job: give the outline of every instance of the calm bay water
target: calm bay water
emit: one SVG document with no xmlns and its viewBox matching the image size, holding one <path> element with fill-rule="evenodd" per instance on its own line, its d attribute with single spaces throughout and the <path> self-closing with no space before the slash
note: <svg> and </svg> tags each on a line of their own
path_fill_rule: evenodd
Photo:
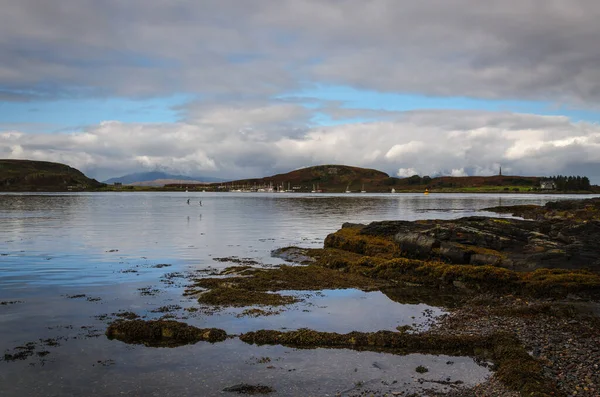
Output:
<svg viewBox="0 0 600 397">
<path fill-rule="evenodd" d="M 0 395 L 222 395 L 222 388 L 243 382 L 268 384 L 277 390 L 277 395 L 357 394 L 356 382 L 382 388 L 396 380 L 391 390 L 417 390 L 413 369 L 422 362 L 434 369 L 427 375 L 433 380 L 451 378 L 476 384 L 489 372 L 468 358 L 452 358 L 454 365 L 445 365 L 450 359 L 437 356 L 412 355 L 403 357 L 376 353 L 321 349 L 300 351 L 276 346 L 268 347 L 250 346 L 235 340 L 213 345 L 203 343 L 174 349 L 154 349 L 108 341 L 102 334 L 113 313 L 124 309 L 155 319 L 162 315 L 151 311 L 165 305 L 178 305 L 177 317 L 199 327 L 220 327 L 233 334 L 258 329 L 296 329 L 302 327 L 334 332 L 393 330 L 397 325 L 413 324 L 424 327 L 430 318 L 443 312 L 439 307 L 397 304 L 380 292 L 348 290 L 303 294 L 305 301 L 276 316 L 238 319 L 239 310 L 225 310 L 212 315 L 188 313 L 183 309 L 198 306 L 195 301 L 181 297 L 186 280 L 180 276 L 199 270 L 232 266 L 215 258 L 233 257 L 248 258 L 267 265 L 282 263 L 269 255 L 272 249 L 287 246 L 320 247 L 327 234 L 339 229 L 344 222 L 366 223 L 379 220 L 408 220 L 485 215 L 480 209 L 497 205 L 536 204 L 573 197 L 544 195 L 423 194 L 338 194 L 132 193 L 0 194 L 0 301 L 17 303 L 0 305 L 0 352 L 16 353 L 15 347 L 33 342 L 36 354 L 24 360 L 0 361 Z M 257 358 L 268 356 L 272 365 L 258 363 Z M 43 341 L 55 337 L 60 347 Z M 169 273 L 174 284 L 165 282 L 164 274 Z"/>
</svg>

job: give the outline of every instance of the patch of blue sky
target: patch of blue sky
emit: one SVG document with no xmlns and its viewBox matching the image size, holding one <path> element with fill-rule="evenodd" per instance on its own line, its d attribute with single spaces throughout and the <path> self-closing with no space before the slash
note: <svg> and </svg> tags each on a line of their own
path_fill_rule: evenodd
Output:
<svg viewBox="0 0 600 397">
<path fill-rule="evenodd" d="M 51 132 L 59 130 L 66 130 L 76 127 L 97 124 L 103 121 L 119 121 L 127 123 L 171 123 L 179 121 L 181 116 L 178 108 L 185 104 L 193 99 L 192 95 L 179 94 L 166 97 L 139 99 L 115 98 L 60 99 L 54 100 L 34 100 L 25 102 L 11 101 L 0 101 L 0 124 L 37 124 L 46 126 L 41 132 Z M 53 126 L 50 130 L 47 126 Z"/>
<path fill-rule="evenodd" d="M 440 97 L 412 94 L 391 93 L 357 89 L 345 86 L 317 85 L 311 88 L 279 96 L 280 99 L 288 99 L 297 98 L 301 99 L 307 108 L 316 109 L 315 101 L 332 102 L 338 102 L 343 109 L 356 109 L 379 110 L 397 112 L 428 109 L 502 111 L 543 115 L 558 115 L 568 117 L 574 121 L 600 122 L 600 111 L 592 109 L 577 108 L 544 101 L 508 100 L 499 100 L 462 97 Z M 323 122 L 328 120 L 322 117 Z"/>
<path fill-rule="evenodd" d="M 348 124 L 362 123 L 378 121 L 378 118 L 359 117 L 347 118 L 333 118 L 328 114 L 324 112 L 315 112 L 311 118 L 311 124 L 314 126 L 332 126 Z"/>
</svg>

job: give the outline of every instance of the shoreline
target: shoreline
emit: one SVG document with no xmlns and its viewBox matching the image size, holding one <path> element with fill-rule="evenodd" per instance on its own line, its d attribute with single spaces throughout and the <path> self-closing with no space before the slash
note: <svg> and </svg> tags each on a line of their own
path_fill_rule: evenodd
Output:
<svg viewBox="0 0 600 397">
<path fill-rule="evenodd" d="M 322 248 L 285 248 L 274 251 L 272 255 L 288 262 L 283 265 L 265 265 L 249 258 L 219 257 L 212 260 L 234 265 L 218 271 L 212 269 L 186 274 L 171 271 L 161 278 L 162 285 L 137 288 L 139 296 L 159 296 L 174 283 L 180 287 L 181 306 L 167 302 L 146 309 L 125 307 L 100 319 L 100 326 L 89 336 L 82 330 L 83 337 L 101 337 L 103 323 L 106 327 L 106 336 L 143 345 L 173 347 L 183 344 L 216 345 L 230 341 L 301 349 L 336 348 L 359 352 L 370 351 L 394 355 L 416 353 L 441 353 L 456 357 L 473 357 L 479 364 L 492 365 L 493 373 L 488 380 L 472 387 L 460 384 L 455 378 L 444 386 L 451 391 L 447 394 L 427 390 L 420 395 L 472 396 L 571 395 L 593 396 L 598 395 L 600 354 L 600 340 L 596 333 L 600 326 L 600 273 L 597 268 L 582 269 L 580 265 L 595 252 L 595 245 L 589 248 L 599 217 L 600 199 L 554 202 L 543 207 L 533 206 L 486 208 L 531 219 L 527 221 L 504 218 L 471 217 L 448 220 L 394 221 L 374 222 L 368 225 L 346 224 L 326 238 Z M 216 317 L 227 316 L 248 319 L 265 319 L 264 324 L 279 324 L 289 310 L 306 311 L 318 302 L 304 302 L 308 293 L 318 297 L 319 291 L 353 289 L 360 291 L 379 291 L 395 305 L 420 303 L 444 309 L 448 313 L 434 319 L 424 329 L 406 324 L 392 330 L 373 330 L 347 333 L 325 332 L 311 322 L 295 324 L 289 329 L 240 330 L 226 333 L 218 326 L 226 323 Z M 59 338 L 24 344 L 6 352 L 4 361 L 28 359 L 52 360 L 54 346 L 63 340 Z M 389 388 L 369 384 L 354 386 L 345 396 L 371 395 L 378 396 L 403 395 L 391 393 Z M 76 303 L 102 305 L 103 299 L 86 293 L 66 296 L 72 306 Z M 261 378 L 256 384 L 246 384 L 238 390 L 272 390 L 273 385 Z M 133 348 L 106 339 L 113 350 Z M 3 307 L 18 309 L 20 301 L 2 301 Z M 417 381 L 428 368 L 411 368 Z M 580 247 L 582 256 L 573 255 L 573 245 Z M 561 255 L 568 252 L 572 262 L 566 263 Z M 550 263 L 562 265 L 549 270 L 543 267 Z M 369 310 L 389 310 L 373 304 Z M 124 326 L 120 338 L 114 331 Z M 150 269 L 171 265 L 148 265 Z M 312 324 L 317 330 L 301 329 Z"/>
<path fill-rule="evenodd" d="M 424 190 L 398 190 L 393 193 L 389 191 L 371 191 L 363 193 L 358 191 L 347 193 L 343 190 L 337 191 L 313 193 L 309 191 L 287 192 L 240 192 L 216 190 L 193 190 L 185 191 L 185 189 L 167 189 L 158 187 L 154 188 L 142 187 L 144 188 L 134 187 L 128 188 L 126 185 L 124 188 L 102 189 L 78 190 L 0 190 L 0 194 L 7 193 L 28 193 L 32 194 L 41 193 L 106 193 L 110 192 L 121 193 L 125 192 L 129 193 L 144 192 L 168 192 L 191 193 L 223 193 L 242 194 L 249 193 L 254 194 L 277 195 L 283 194 L 288 195 L 302 194 L 321 195 L 361 195 L 369 196 L 370 194 L 387 195 L 419 194 L 424 195 Z M 431 195 L 442 194 L 486 194 L 509 195 L 541 195 L 564 196 L 572 195 L 587 196 L 600 195 L 600 191 L 592 191 L 588 192 L 574 191 L 559 192 L 555 191 L 485 191 L 460 190 L 431 190 L 427 193 Z"/>
</svg>

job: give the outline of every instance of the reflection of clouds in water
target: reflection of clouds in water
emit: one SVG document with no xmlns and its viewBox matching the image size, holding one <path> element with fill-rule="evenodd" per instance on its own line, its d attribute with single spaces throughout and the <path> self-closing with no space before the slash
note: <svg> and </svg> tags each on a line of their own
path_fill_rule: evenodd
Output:
<svg viewBox="0 0 600 397">
<path fill-rule="evenodd" d="M 215 265 L 210 256 L 230 256 L 249 257 L 267 263 L 281 263 L 269 256 L 272 249 L 290 245 L 318 247 L 328 234 L 338 230 L 344 222 L 366 223 L 381 220 L 412 220 L 424 218 L 447 219 L 470 215 L 483 215 L 477 209 L 498 205 L 499 195 L 473 194 L 405 194 L 317 195 L 291 194 L 283 196 L 268 194 L 199 193 L 158 192 L 1 195 L 3 204 L 0 210 L 0 220 L 9 227 L 0 227 L 0 241 L 6 242 L 6 250 L 13 253 L 24 250 L 19 259 L 13 256 L 3 257 L 9 272 L 27 274 L 30 281 L 38 277 L 57 284 L 66 279 L 71 283 L 78 281 L 78 274 L 88 280 L 100 275 L 110 280 L 119 261 L 132 262 L 144 256 L 151 261 L 162 261 L 175 264 L 190 264 L 196 267 Z M 555 195 L 502 195 L 502 204 L 543 204 Z M 187 196 L 191 196 L 194 203 L 202 200 L 203 206 L 186 204 Z M 118 254 L 106 252 L 118 248 Z"/>
<path fill-rule="evenodd" d="M 282 294 L 298 295 L 306 301 L 287 307 L 281 315 L 254 317 L 235 317 L 247 308 L 229 310 L 216 316 L 211 316 L 211 326 L 224 329 L 229 333 L 235 334 L 263 329 L 287 329 L 292 330 L 305 327 L 319 331 L 345 333 L 353 331 L 370 332 L 381 330 L 396 330 L 397 326 L 415 324 L 416 328 L 422 329 L 427 328 L 427 322 L 434 316 L 438 316 L 444 313 L 442 309 L 423 304 L 400 304 L 393 301 L 380 291 L 366 292 L 354 289 L 342 289 L 338 290 L 326 290 L 315 293 L 303 291 L 281 291 Z"/>
<path fill-rule="evenodd" d="M 122 343 L 99 337 L 92 346 L 84 339 L 69 341 L 61 345 L 60 352 L 70 359 L 60 361 L 60 365 L 45 365 L 42 371 L 36 368 L 26 371 L 15 365 L 6 366 L 4 377 L 17 380 L 3 384 L 3 396 L 44 396 L 50 391 L 58 395 L 81 395 L 92 390 L 98 395 L 150 395 L 159 391 L 160 395 L 178 396 L 199 395 L 212 396 L 221 395 L 224 388 L 241 383 L 266 384 L 276 390 L 273 396 L 333 395 L 340 391 L 348 391 L 344 395 L 353 395 L 361 392 L 360 384 L 371 390 L 387 393 L 394 391 L 417 392 L 427 388 L 443 389 L 443 385 L 418 381 L 422 379 L 462 381 L 466 387 L 474 386 L 490 376 L 490 371 L 476 363 L 472 358 L 419 354 L 399 355 L 343 349 L 296 349 L 280 346 L 260 346 L 245 344 L 237 338 L 214 344 L 202 343 L 170 349 L 142 348 L 125 348 Z M 109 367 L 91 367 L 88 363 L 96 363 L 99 358 L 111 358 L 120 365 Z M 430 369 L 427 374 L 416 376 L 415 369 L 420 364 Z M 69 382 L 55 381 L 68 375 Z M 266 364 L 258 361 L 265 357 L 270 359 Z M 37 393 L 31 386 L 39 386 Z M 88 346 L 81 348 L 86 341 Z"/>
</svg>

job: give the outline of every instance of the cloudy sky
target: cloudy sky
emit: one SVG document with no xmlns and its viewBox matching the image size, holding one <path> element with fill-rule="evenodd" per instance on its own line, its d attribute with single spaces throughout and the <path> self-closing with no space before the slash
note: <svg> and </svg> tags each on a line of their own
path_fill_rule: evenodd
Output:
<svg viewBox="0 0 600 397">
<path fill-rule="evenodd" d="M 426 175 L 491 175 L 502 165 L 505 174 L 537 175 L 572 174 L 588 175 L 594 183 L 600 183 L 600 4 L 597 0 L 430 0 L 426 1 L 398 0 L 216 0 L 0 0 L 0 158 L 35 159 L 67 163 L 100 180 L 132 172 L 158 169 L 176 173 L 234 178 L 270 175 L 302 167 L 326 163 L 354 165 L 379 169 L 395 176 Z"/>
</svg>

